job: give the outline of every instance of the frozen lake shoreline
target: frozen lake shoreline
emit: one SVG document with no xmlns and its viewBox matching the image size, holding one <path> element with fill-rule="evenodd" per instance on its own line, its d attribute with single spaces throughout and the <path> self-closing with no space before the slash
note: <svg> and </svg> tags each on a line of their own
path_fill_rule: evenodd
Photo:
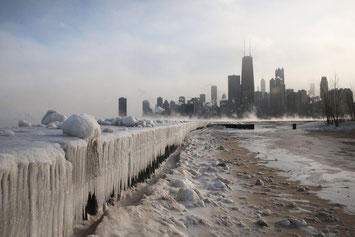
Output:
<svg viewBox="0 0 355 237">
<path fill-rule="evenodd" d="M 293 180 L 300 181 L 303 185 L 323 186 L 322 190 L 316 194 L 320 197 L 345 206 L 347 211 L 355 215 L 355 137 L 353 132 L 343 129 L 334 130 L 334 128 L 321 129 L 321 123 L 317 122 L 317 126 L 312 126 L 312 123 L 301 124 L 301 129 L 294 130 L 282 123 L 272 125 L 265 123 L 258 124 L 254 131 L 239 131 L 235 133 L 241 145 L 251 151 L 259 153 L 257 157 L 268 161 L 267 166 L 279 169 L 281 174 Z M 302 127 L 311 130 L 303 130 Z"/>
</svg>

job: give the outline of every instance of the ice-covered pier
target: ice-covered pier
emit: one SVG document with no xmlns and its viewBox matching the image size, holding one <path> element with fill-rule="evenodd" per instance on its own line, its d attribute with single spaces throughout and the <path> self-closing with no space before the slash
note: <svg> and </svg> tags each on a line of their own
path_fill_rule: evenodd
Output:
<svg viewBox="0 0 355 237">
<path fill-rule="evenodd" d="M 175 147 L 181 145 L 186 135 L 192 130 L 206 126 L 208 122 L 171 122 L 159 124 L 152 128 L 130 128 L 110 126 L 110 133 L 103 132 L 100 137 L 88 140 L 63 135 L 61 129 L 51 129 L 40 127 L 21 127 L 14 130 L 16 136 L 0 136 L 0 236 L 71 236 L 74 220 L 84 218 L 90 210 L 87 203 L 95 199 L 95 205 L 101 207 L 113 194 L 117 195 L 122 189 L 126 189 L 130 184 L 149 170 L 166 153 L 171 151 L 171 147 Z"/>
</svg>

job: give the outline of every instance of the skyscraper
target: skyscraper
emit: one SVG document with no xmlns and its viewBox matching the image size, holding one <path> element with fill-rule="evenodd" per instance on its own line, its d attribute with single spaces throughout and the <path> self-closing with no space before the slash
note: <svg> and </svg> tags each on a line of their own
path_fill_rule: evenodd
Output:
<svg viewBox="0 0 355 237">
<path fill-rule="evenodd" d="M 284 74 L 284 70 L 282 67 L 281 69 L 279 68 L 275 70 L 275 79 L 280 78 L 284 81 L 285 79 Z"/>
<path fill-rule="evenodd" d="M 242 73 L 241 78 L 242 76 L 241 91 L 241 101 L 243 105 L 243 107 L 247 108 L 251 106 L 253 104 L 254 100 L 254 83 L 253 64 L 253 60 L 251 56 L 250 55 L 248 56 L 244 56 L 242 59 Z"/>
<path fill-rule="evenodd" d="M 228 78 L 228 101 L 231 103 L 236 103 L 238 106 L 240 103 L 241 97 L 241 93 L 240 76 L 238 75 L 229 75 Z"/>
<path fill-rule="evenodd" d="M 264 97 L 266 90 L 266 86 L 264 78 L 263 80 L 262 78 L 260 83 L 262 96 L 264 99 Z"/>
<path fill-rule="evenodd" d="M 151 111 L 150 104 L 148 100 L 144 100 L 143 103 L 143 113 L 144 117 L 145 115 L 149 115 Z"/>
<path fill-rule="evenodd" d="M 309 95 L 311 96 L 315 96 L 315 85 L 316 84 L 312 83 L 310 85 Z"/>
<path fill-rule="evenodd" d="M 217 105 L 217 86 L 211 86 L 211 102 L 213 105 Z"/>
<path fill-rule="evenodd" d="M 163 98 L 162 97 L 158 97 L 157 100 L 157 106 L 161 107 L 162 109 L 163 107 Z"/>
<path fill-rule="evenodd" d="M 204 94 L 200 94 L 200 99 L 201 103 L 205 103 L 206 101 L 206 95 Z"/>
<path fill-rule="evenodd" d="M 328 82 L 326 77 L 324 75 L 321 79 L 320 88 L 320 95 L 322 100 L 324 100 L 324 99 L 328 92 Z"/>
<path fill-rule="evenodd" d="M 126 116 L 127 116 L 127 99 L 123 97 L 120 97 L 118 101 L 119 105 L 119 116 L 123 117 Z"/>
</svg>

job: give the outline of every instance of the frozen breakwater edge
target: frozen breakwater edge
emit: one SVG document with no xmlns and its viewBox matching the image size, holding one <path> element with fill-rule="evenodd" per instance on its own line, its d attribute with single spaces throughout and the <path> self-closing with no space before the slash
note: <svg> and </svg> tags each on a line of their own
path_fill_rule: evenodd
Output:
<svg viewBox="0 0 355 237">
<path fill-rule="evenodd" d="M 38 127 L 21 127 L 13 130 L 16 136 L 0 136 L 0 236 L 72 236 L 73 220 L 85 218 L 87 213 L 94 212 L 96 208 L 102 208 L 104 203 L 113 195 L 117 195 L 121 190 L 125 189 L 133 182 L 149 171 L 158 159 L 174 147 L 181 145 L 186 135 L 192 130 L 205 126 L 207 122 L 178 122 L 174 123 L 163 123 L 151 128 L 135 128 L 111 127 L 99 137 L 89 140 L 80 139 L 63 135 L 61 130 Z"/>
</svg>

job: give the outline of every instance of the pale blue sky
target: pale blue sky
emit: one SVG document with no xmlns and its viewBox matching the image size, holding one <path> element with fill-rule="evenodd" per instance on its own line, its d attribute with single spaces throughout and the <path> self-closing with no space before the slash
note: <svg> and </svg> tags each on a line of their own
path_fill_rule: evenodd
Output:
<svg viewBox="0 0 355 237">
<path fill-rule="evenodd" d="M 298 1 L 286 0 L 245 1 L 231 0 L 184 0 L 168 1 L 164 0 L 116 1 L 66 1 L 0 0 L 0 126 L 6 126 L 24 118 L 37 122 L 50 107 L 68 115 L 77 112 L 92 114 L 98 118 L 117 116 L 117 98 L 121 96 L 128 97 L 130 114 L 141 116 L 141 100 L 149 99 L 153 105 L 157 96 L 176 101 L 179 95 L 190 97 L 205 93 L 209 96 L 211 83 L 218 86 L 220 94 L 227 91 L 227 74 L 240 74 L 244 40 L 252 42 L 256 89 L 262 77 L 269 81 L 277 67 L 285 67 L 286 87 L 295 89 L 308 88 L 310 82 L 318 83 L 322 75 L 331 77 L 334 72 L 338 72 L 343 88 L 355 83 L 354 61 L 355 49 L 355 30 L 354 1 L 302 0 Z"/>
</svg>

